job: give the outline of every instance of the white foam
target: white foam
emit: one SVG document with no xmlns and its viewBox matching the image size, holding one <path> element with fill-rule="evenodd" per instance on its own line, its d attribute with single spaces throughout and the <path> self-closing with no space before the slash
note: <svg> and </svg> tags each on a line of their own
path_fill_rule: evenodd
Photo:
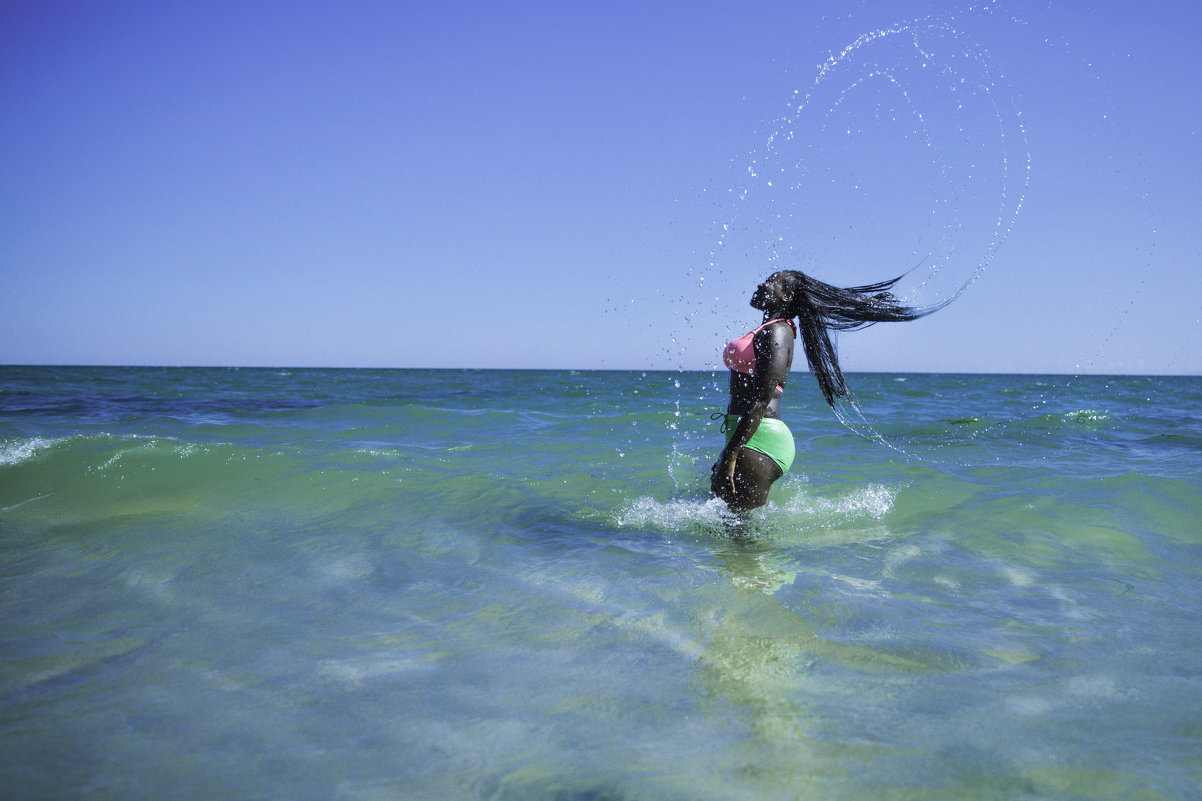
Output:
<svg viewBox="0 0 1202 801">
<path fill-rule="evenodd" d="M 752 512 L 751 519 L 758 530 L 763 523 L 768 529 L 760 533 L 780 533 L 780 529 L 809 531 L 834 527 L 857 521 L 880 519 L 893 508 L 896 493 L 881 485 L 868 485 L 845 494 L 829 497 L 815 496 L 791 481 L 786 491 L 790 493 L 782 504 L 772 500 L 765 508 Z M 732 525 L 738 526 L 746 521 L 729 510 L 725 503 L 716 497 L 671 500 L 664 502 L 648 497 L 639 497 L 615 514 L 614 521 L 619 526 L 647 527 L 673 532 L 685 530 L 727 532 Z"/>
<path fill-rule="evenodd" d="M 828 497 L 815 497 L 803 490 L 788 500 L 783 508 L 792 515 L 800 515 L 810 518 L 816 518 L 825 523 L 844 523 L 866 518 L 879 520 L 892 509 L 896 498 L 896 493 L 885 486 L 874 484 L 870 484 L 843 495 Z"/>
<path fill-rule="evenodd" d="M 37 452 L 55 444 L 58 440 L 35 437 L 28 440 L 20 440 L 0 446 L 0 466 L 13 466 L 34 457 Z"/>
<path fill-rule="evenodd" d="M 651 527 L 675 532 L 683 529 L 702 528 L 720 528 L 739 521 L 723 501 L 715 497 L 706 500 L 696 499 L 680 499 L 662 502 L 649 497 L 642 497 L 636 499 L 614 517 L 618 526 Z"/>
</svg>

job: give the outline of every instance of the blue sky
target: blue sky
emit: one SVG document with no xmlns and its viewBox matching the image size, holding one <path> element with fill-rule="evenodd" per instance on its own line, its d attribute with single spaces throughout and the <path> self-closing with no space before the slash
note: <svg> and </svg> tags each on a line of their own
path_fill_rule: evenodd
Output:
<svg viewBox="0 0 1202 801">
<path fill-rule="evenodd" d="M 955 303 L 923 321 L 844 334 L 839 345 L 846 370 L 1202 373 L 1202 59 L 1196 46 L 1202 11 L 1181 2 L 892 1 L 831 4 L 804 2 L 441 3 L 95 2 L 6 3 L 0 11 L 0 250 L 0 363 L 573 368 L 709 368 L 725 340 L 758 322 L 745 302 L 757 282 L 774 269 L 794 267 L 841 285 L 880 280 L 920 265 L 897 289 L 916 303 L 939 300 L 971 281 Z"/>
</svg>

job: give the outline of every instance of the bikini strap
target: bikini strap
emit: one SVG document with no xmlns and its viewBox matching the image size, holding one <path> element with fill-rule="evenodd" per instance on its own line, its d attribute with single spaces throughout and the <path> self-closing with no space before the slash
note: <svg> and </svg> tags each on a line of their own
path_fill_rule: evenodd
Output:
<svg viewBox="0 0 1202 801">
<path fill-rule="evenodd" d="M 792 318 L 775 318 L 777 319 L 770 320 L 766 322 L 757 329 L 756 332 L 762 330 L 772 323 L 779 322 L 786 322 L 793 331 L 794 338 L 797 338 L 798 334 L 796 326 Z"/>
</svg>

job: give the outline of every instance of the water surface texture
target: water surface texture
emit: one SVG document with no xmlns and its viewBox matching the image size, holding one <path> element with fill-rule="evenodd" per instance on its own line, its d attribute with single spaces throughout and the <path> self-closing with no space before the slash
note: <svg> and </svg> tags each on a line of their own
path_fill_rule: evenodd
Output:
<svg viewBox="0 0 1202 801">
<path fill-rule="evenodd" d="M 6 799 L 1097 799 L 1199 799 L 1202 772 L 1202 378 L 851 375 L 870 433 L 858 436 L 824 407 L 809 375 L 794 373 L 782 410 L 798 441 L 798 460 L 765 509 L 735 528 L 706 489 L 721 437 L 708 415 L 726 403 L 722 373 L 51 368 L 0 367 L 0 786 Z"/>
</svg>

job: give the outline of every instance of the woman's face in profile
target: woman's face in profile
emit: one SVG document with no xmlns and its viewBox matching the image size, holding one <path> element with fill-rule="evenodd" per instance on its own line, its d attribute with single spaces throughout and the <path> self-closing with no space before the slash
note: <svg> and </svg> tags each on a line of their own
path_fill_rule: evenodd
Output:
<svg viewBox="0 0 1202 801">
<path fill-rule="evenodd" d="M 782 276 L 779 272 L 771 275 L 764 282 L 757 286 L 751 297 L 750 304 L 753 308 L 764 310 L 771 308 L 778 308 L 785 305 L 790 298 L 787 294 Z"/>
</svg>

